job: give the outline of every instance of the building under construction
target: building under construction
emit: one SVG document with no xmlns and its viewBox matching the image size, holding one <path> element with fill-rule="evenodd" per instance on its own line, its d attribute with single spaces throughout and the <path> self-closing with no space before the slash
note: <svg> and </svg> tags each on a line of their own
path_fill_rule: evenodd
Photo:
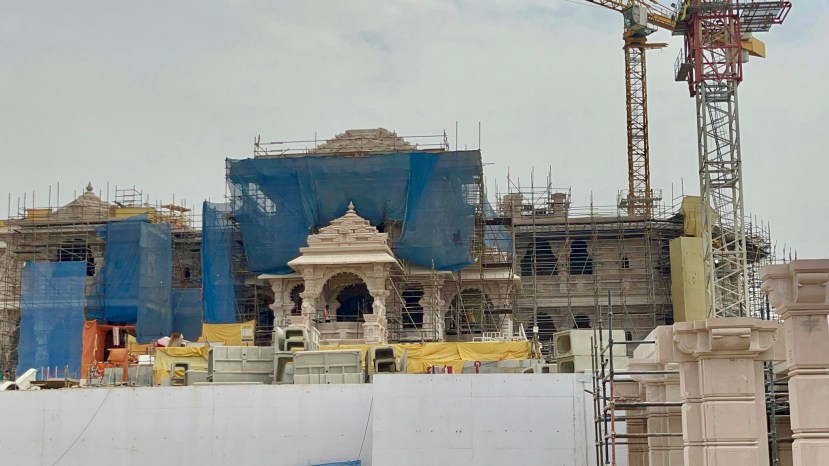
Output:
<svg viewBox="0 0 829 466">
<path fill-rule="evenodd" d="M 254 323 L 253 342 L 270 346 L 274 329 L 300 325 L 318 331 L 322 343 L 463 341 L 525 338 L 538 340 L 541 351 L 549 357 L 554 331 L 596 326 L 595 314 L 609 291 L 617 300 L 617 327 L 626 330 L 630 339 L 641 339 L 656 326 L 671 322 L 693 303 L 673 303 L 672 294 L 686 300 L 696 292 L 682 288 L 700 265 L 698 243 L 699 198 L 678 199 L 667 207 L 654 198 L 650 216 L 630 215 L 623 202 L 609 207 L 572 205 L 569 189 L 554 189 L 549 181 L 528 187 L 508 178 L 506 192 L 496 192 L 491 203 L 484 185 L 480 151 L 451 151 L 445 135 L 403 138 L 387 130 L 350 130 L 327 141 L 256 142 L 252 159 L 227 160 L 228 203 L 204 203 L 201 222 L 194 221 L 192 210 L 172 204 L 150 205 L 137 190 L 116 190 L 113 202 L 103 201 L 90 187 L 70 203 L 56 207 L 23 207 L 6 221 L 0 239 L 5 243 L 0 288 L 2 327 L 0 361 L 8 371 L 16 367 L 25 262 L 84 262 L 83 317 L 105 326 L 138 326 L 136 334 L 146 341 L 183 328 L 173 322 L 182 312 L 204 324 Z M 145 250 L 128 240 L 110 244 L 121 236 L 106 231 L 120 224 L 142 238 L 140 230 L 164 225 L 158 251 Z M 767 233 L 749 235 L 753 264 L 758 265 L 770 256 Z M 41 307 L 62 307 L 68 293 L 51 293 Z M 161 288 L 129 286 L 130 279 L 167 283 Z M 135 275 L 119 276 L 108 264 L 115 262 Z M 199 339 L 198 324 L 191 324 L 186 337 Z M 126 298 L 132 311 L 116 311 Z"/>
<path fill-rule="evenodd" d="M 102 327 L 122 328 L 134 334 L 136 325 L 157 338 L 170 331 L 174 316 L 178 317 L 177 327 L 198 336 L 201 319 L 200 289 L 201 285 L 200 232 L 194 225 L 192 209 L 173 204 L 150 204 L 136 188 L 115 189 L 112 202 L 103 200 L 90 183 L 81 195 L 61 206 L 59 194 L 44 196 L 48 202 L 40 206 L 32 199 L 23 199 L 15 212 L 0 227 L 0 369 L 13 374 L 22 352 L 43 352 L 47 347 L 70 354 L 80 349 L 80 334 L 85 320 L 95 321 Z M 42 369 L 69 375 L 79 377 L 79 364 L 46 365 Z M 99 348 L 125 347 L 126 340 L 114 336 L 110 328 Z M 37 336 L 36 341 L 25 342 L 19 352 L 21 324 Z M 160 306 L 171 310 L 163 317 L 169 321 L 160 327 L 154 309 Z M 30 311 L 21 321 L 21 308 Z"/>
</svg>

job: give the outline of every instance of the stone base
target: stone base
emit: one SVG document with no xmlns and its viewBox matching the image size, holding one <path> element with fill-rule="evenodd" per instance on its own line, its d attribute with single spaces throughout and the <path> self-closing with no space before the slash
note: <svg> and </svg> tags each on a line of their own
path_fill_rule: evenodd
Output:
<svg viewBox="0 0 829 466">
<path fill-rule="evenodd" d="M 311 321 L 310 316 L 304 315 L 292 315 L 288 316 L 289 326 L 293 328 L 300 328 L 298 327 L 309 329 L 311 328 Z"/>
<path fill-rule="evenodd" d="M 385 317 L 377 314 L 364 314 L 363 335 L 364 342 L 367 344 L 387 344 L 387 331 L 385 325 L 386 321 Z"/>
</svg>

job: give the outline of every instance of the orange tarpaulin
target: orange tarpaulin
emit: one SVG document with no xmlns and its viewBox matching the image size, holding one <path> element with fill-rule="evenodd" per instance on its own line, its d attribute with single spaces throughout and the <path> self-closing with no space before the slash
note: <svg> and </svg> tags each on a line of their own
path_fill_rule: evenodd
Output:
<svg viewBox="0 0 829 466">
<path fill-rule="evenodd" d="M 134 326 L 115 326 L 98 324 L 96 320 L 87 320 L 84 325 L 82 337 L 83 341 L 81 360 L 82 377 L 86 377 L 91 366 L 96 362 L 101 362 L 106 360 L 106 345 L 108 333 L 117 328 L 122 331 L 120 346 L 126 346 L 127 333 L 134 332 Z"/>
</svg>

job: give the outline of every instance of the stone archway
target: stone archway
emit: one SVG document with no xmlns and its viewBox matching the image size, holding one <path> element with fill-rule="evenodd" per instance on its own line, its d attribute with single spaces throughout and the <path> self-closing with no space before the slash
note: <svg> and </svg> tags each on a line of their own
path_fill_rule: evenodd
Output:
<svg viewBox="0 0 829 466">
<path fill-rule="evenodd" d="M 321 296 L 326 321 L 347 322 L 364 322 L 363 316 L 372 312 L 374 299 L 366 282 L 361 276 L 354 272 L 344 271 L 328 277 L 322 289 Z"/>
<path fill-rule="evenodd" d="M 336 299 L 339 305 L 335 313 L 337 321 L 351 321 L 364 322 L 363 316 L 371 311 L 373 299 L 367 287 L 364 283 L 348 285 L 340 290 Z"/>
</svg>

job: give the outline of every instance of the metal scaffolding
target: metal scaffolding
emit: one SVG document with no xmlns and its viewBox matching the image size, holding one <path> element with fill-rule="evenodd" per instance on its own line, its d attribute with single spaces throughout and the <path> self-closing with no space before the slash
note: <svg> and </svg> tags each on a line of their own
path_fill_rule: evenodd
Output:
<svg viewBox="0 0 829 466">
<path fill-rule="evenodd" d="M 507 191 L 498 194 L 498 219 L 509 229 L 513 245 L 514 269 L 520 273 L 522 290 L 516 305 L 516 319 L 528 328 L 536 327 L 545 353 L 549 353 L 553 332 L 573 328 L 589 328 L 595 324 L 593 317 L 604 290 L 610 288 L 620 297 L 620 325 L 638 338 L 645 337 L 655 326 L 669 322 L 671 317 L 669 241 L 683 234 L 682 218 L 675 214 L 676 206 L 667 207 L 654 200 L 651 218 L 628 215 L 623 203 L 609 206 L 572 206 L 569 189 L 554 188 L 548 179 L 539 187 L 532 178 L 529 185 L 521 185 L 518 180 L 508 178 Z"/>
<path fill-rule="evenodd" d="M 625 355 L 632 351 L 633 346 L 655 344 L 655 340 L 628 340 L 618 341 L 614 339 L 614 315 L 611 291 L 607 289 L 607 317 L 605 322 L 598 306 L 596 314 L 597 323 L 592 340 L 592 387 L 594 418 L 595 452 L 597 464 L 615 466 L 620 463 L 621 448 L 629 449 L 633 446 L 641 446 L 648 445 L 648 439 L 656 437 L 663 438 L 682 437 L 682 432 L 649 432 L 647 428 L 648 410 L 677 410 L 682 406 L 682 402 L 656 401 L 644 401 L 641 396 L 630 396 L 631 390 L 622 390 L 623 386 L 640 384 L 631 377 L 660 377 L 679 374 L 679 370 L 624 370 L 614 367 L 614 356 L 621 346 Z M 644 425 L 641 429 L 628 428 L 634 424 Z M 621 463 L 627 464 L 626 458 Z"/>
<path fill-rule="evenodd" d="M 143 193 L 133 188 L 114 188 L 111 203 L 109 189 L 95 193 L 91 183 L 80 196 L 76 192 L 68 203 L 61 203 L 60 187 L 39 199 L 46 199 L 46 203 L 38 204 L 34 194 L 19 198 L 16 210 L 7 212 L 7 218 L 0 227 L 0 243 L 6 244 L 0 259 L 0 371 L 12 375 L 16 370 L 19 332 L 22 268 L 27 261 L 63 262 L 70 261 L 86 261 L 86 310 L 88 315 L 95 315 L 103 309 L 103 287 L 101 279 L 105 265 L 106 240 L 97 233 L 107 222 L 137 216 L 145 216 L 149 222 L 163 222 L 171 224 L 173 257 L 172 288 L 192 288 L 201 286 L 200 239 L 200 224 L 192 209 L 173 203 L 149 203 Z"/>
</svg>

